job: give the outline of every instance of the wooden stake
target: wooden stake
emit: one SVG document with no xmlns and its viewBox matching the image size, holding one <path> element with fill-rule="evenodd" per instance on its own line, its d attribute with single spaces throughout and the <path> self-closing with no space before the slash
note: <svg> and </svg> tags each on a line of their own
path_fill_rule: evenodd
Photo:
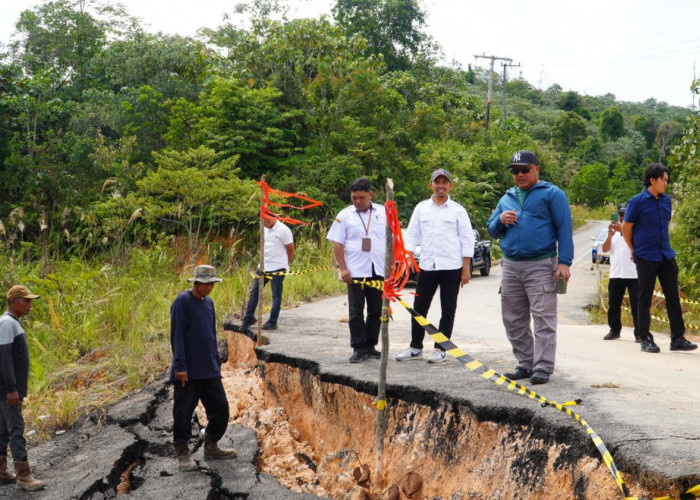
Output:
<svg viewBox="0 0 700 500">
<path fill-rule="evenodd" d="M 386 413 L 386 382 L 389 345 L 388 318 L 389 320 L 389 300 L 383 296 L 382 305 L 381 344 L 381 353 L 379 377 L 377 401 L 376 439 L 375 442 L 375 477 L 378 485 L 383 488 L 382 469 L 383 441 L 386 429 L 387 414 Z M 387 223 L 386 230 L 386 247 L 384 277 L 387 278 L 391 273 L 394 263 L 393 259 L 394 241 L 389 225 Z M 393 183 L 392 179 L 388 178 L 386 184 L 386 201 L 393 201 Z"/>
</svg>

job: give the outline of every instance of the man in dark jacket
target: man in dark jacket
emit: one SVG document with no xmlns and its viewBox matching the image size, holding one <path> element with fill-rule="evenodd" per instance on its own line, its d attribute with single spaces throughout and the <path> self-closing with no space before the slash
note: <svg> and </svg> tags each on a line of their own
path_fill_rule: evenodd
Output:
<svg viewBox="0 0 700 500">
<path fill-rule="evenodd" d="M 573 257 L 572 219 L 568 201 L 564 192 L 550 183 L 539 180 L 540 166 L 536 155 L 529 151 L 518 151 L 512 156 L 509 168 L 515 184 L 501 199 L 487 223 L 490 236 L 501 239 L 500 245 L 503 252 L 501 290 L 502 319 L 518 365 L 514 371 L 504 375 L 513 380 L 528 378 L 533 385 L 547 383 L 554 370 L 556 349 L 557 310 L 556 281 L 568 282 L 570 275 L 570 267 Z M 534 333 L 529 325 L 534 319 Z"/>
<path fill-rule="evenodd" d="M 213 302 L 209 296 L 216 282 L 221 282 L 212 266 L 200 265 L 195 268 L 193 277 L 188 279 L 193 285 L 191 289 L 179 294 L 171 305 L 171 345 L 173 356 L 170 372 L 170 379 L 174 386 L 174 402 L 173 406 L 174 428 L 174 446 L 180 469 L 184 471 L 197 470 L 197 463 L 191 458 L 188 441 L 191 436 L 192 416 L 200 399 L 205 409 L 208 422 L 204 435 L 204 459 L 234 458 L 236 454 L 234 449 L 220 449 L 217 443 L 223 436 L 227 428 L 229 416 L 229 405 L 221 379 L 220 360 L 217 347 L 215 311 Z"/>
<path fill-rule="evenodd" d="M 39 298 L 39 295 L 32 294 L 26 286 L 16 284 L 7 293 L 8 309 L 0 318 L 0 392 L 0 463 L 0 483 L 11 483 L 16 481 L 21 488 L 27 491 L 35 491 L 44 488 L 44 482 L 36 479 L 32 476 L 28 460 L 22 411 L 22 404 L 27 395 L 29 370 L 29 355 L 26 334 L 19 319 L 29 314 L 32 306 L 32 300 Z M 8 444 L 12 454 L 16 476 L 7 470 L 7 450 Z"/>
</svg>

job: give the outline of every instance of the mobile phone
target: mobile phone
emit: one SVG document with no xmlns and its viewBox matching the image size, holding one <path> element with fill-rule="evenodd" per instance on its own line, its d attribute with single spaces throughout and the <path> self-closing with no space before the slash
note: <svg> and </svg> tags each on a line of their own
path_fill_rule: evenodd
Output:
<svg viewBox="0 0 700 500">
<path fill-rule="evenodd" d="M 617 222 L 619 221 L 619 217 L 617 213 L 613 213 L 612 215 L 611 213 L 610 220 L 613 222 Z"/>
</svg>

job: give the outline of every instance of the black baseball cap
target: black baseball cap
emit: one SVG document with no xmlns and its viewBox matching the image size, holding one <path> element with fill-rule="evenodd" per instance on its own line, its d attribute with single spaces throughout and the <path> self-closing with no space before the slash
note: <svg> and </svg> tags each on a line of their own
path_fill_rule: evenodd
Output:
<svg viewBox="0 0 700 500">
<path fill-rule="evenodd" d="M 525 150 L 520 150 L 513 154 L 511 158 L 510 166 L 524 166 L 532 164 L 539 165 L 538 159 L 535 153 Z"/>
</svg>

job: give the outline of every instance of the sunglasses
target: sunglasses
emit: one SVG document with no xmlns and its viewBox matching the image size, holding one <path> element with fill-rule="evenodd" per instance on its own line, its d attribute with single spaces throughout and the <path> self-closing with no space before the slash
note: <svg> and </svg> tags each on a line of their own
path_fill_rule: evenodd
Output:
<svg viewBox="0 0 700 500">
<path fill-rule="evenodd" d="M 517 175 L 520 173 L 524 174 L 528 174 L 530 171 L 532 167 L 530 166 L 525 166 L 519 167 L 511 166 L 509 168 L 512 175 Z"/>
</svg>

